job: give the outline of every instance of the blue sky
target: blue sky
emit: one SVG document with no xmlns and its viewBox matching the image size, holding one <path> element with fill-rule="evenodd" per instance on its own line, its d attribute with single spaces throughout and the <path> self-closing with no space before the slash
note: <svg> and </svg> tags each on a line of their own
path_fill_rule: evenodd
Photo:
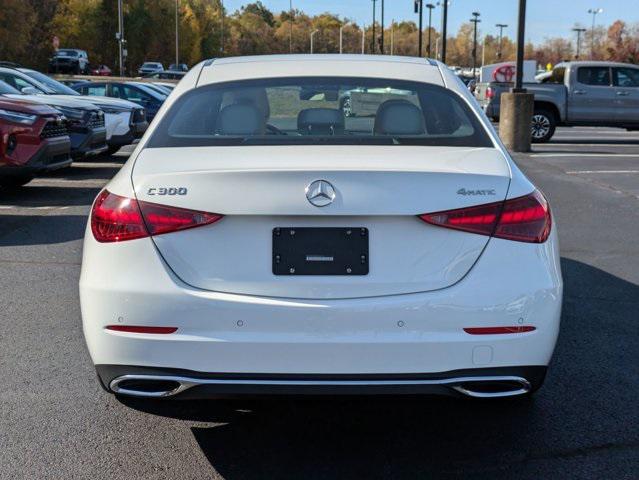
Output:
<svg viewBox="0 0 639 480">
<path fill-rule="evenodd" d="M 605 9 L 602 14 L 597 15 L 597 23 L 607 25 L 618 19 L 631 23 L 639 22 L 639 1 L 635 0 L 528 0 L 526 39 L 537 43 L 543 41 L 545 37 L 560 36 L 569 37 L 574 35 L 571 31 L 576 22 L 586 27 L 590 27 L 592 18 L 587 12 L 588 8 L 599 7 Z M 449 13 L 449 31 L 456 31 L 461 23 L 468 20 L 475 9 L 481 13 L 480 31 L 494 34 L 497 32 L 496 23 L 504 23 L 510 25 L 503 33 L 515 38 L 518 0 L 450 0 Z M 328 11 L 354 20 L 359 23 L 369 24 L 372 20 L 372 0 L 293 0 L 293 7 L 314 14 Z M 385 21 L 407 19 L 417 20 L 417 16 L 413 12 L 413 0 L 385 0 Z M 289 9 L 289 0 L 261 0 L 273 12 Z M 231 12 L 250 2 L 246 0 L 224 0 L 225 7 Z M 441 7 L 433 10 L 433 23 L 439 29 Z M 377 18 L 379 18 L 381 0 L 377 0 Z M 437 0 L 424 0 L 424 4 L 429 3 L 437 4 Z"/>
</svg>

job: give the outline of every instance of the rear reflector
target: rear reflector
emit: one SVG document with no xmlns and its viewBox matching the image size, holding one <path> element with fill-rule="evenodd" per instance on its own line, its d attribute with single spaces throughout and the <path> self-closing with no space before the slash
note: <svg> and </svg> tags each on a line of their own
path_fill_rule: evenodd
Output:
<svg viewBox="0 0 639 480">
<path fill-rule="evenodd" d="M 464 328 L 464 331 L 469 334 L 476 335 L 505 334 L 523 333 L 533 331 L 537 328 L 533 326 L 507 326 L 505 327 L 484 327 Z"/>
<path fill-rule="evenodd" d="M 551 216 L 548 203 L 541 193 L 537 190 L 528 195 L 500 202 L 420 215 L 419 218 L 430 224 L 477 234 L 493 236 L 504 239 L 532 243 L 544 243 L 551 232 Z"/>
<path fill-rule="evenodd" d="M 97 198 L 93 206 L 91 216 L 91 226 L 94 237 L 100 242 L 117 242 L 178 231 L 210 224 L 219 220 L 224 216 L 216 214 L 145 202 L 120 196 L 103 190 Z"/>
<path fill-rule="evenodd" d="M 142 326 L 113 325 L 109 325 L 105 328 L 108 330 L 121 332 L 134 333 L 159 334 L 169 334 L 173 333 L 177 331 L 177 327 L 164 327 Z"/>
</svg>

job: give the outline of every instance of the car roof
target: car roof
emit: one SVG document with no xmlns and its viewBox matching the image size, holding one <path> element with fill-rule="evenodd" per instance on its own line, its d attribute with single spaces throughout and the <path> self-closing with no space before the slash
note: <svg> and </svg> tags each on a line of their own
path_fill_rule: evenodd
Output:
<svg viewBox="0 0 639 480">
<path fill-rule="evenodd" d="M 333 54 L 304 54 L 300 55 L 274 55 L 231 57 L 210 60 L 204 63 L 199 79 L 198 85 L 228 81 L 261 78 L 319 76 L 366 77 L 425 82 L 443 86 L 444 82 L 440 70 L 440 63 L 430 59 L 413 57 L 381 55 Z"/>
</svg>

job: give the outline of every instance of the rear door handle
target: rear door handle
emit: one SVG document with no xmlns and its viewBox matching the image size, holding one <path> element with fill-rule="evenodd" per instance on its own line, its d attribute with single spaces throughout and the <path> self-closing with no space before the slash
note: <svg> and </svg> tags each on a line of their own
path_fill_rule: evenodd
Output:
<svg viewBox="0 0 639 480">
<path fill-rule="evenodd" d="M 584 90 L 575 90 L 574 89 L 573 94 L 577 95 L 581 95 L 586 94 L 586 91 Z"/>
<path fill-rule="evenodd" d="M 616 95 L 621 96 L 626 96 L 630 95 L 630 92 L 622 91 L 618 91 L 617 90 Z"/>
</svg>

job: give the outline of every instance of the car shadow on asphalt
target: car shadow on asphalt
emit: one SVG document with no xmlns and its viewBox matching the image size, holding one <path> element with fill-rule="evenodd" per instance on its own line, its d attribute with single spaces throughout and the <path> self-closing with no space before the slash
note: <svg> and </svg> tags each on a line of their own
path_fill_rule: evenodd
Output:
<svg viewBox="0 0 639 480">
<path fill-rule="evenodd" d="M 81 215 L 4 215 L 0 214 L 0 247 L 17 246 L 50 245 L 68 242 L 80 239 L 84 237 L 87 220 L 87 216 Z"/>
<path fill-rule="evenodd" d="M 267 478 L 479 478 L 548 478 L 560 472 L 552 469 L 567 459 L 585 462 L 589 452 L 605 452 L 607 448 L 623 448 L 636 442 L 637 418 L 632 407 L 639 384 L 639 377 L 627 375 L 639 352 L 639 338 L 636 334 L 636 312 L 639 305 L 639 285 L 576 260 L 562 258 L 565 291 L 561 333 L 545 385 L 533 398 L 487 401 L 440 397 L 358 397 L 324 397 L 301 400 L 293 398 L 253 400 L 183 401 L 147 401 L 122 397 L 117 399 L 125 405 L 146 413 L 189 421 L 213 423 L 190 427 L 196 441 L 213 468 L 224 478 L 262 479 Z"/>
<path fill-rule="evenodd" d="M 33 185 L 27 184 L 27 186 L 17 189 L 6 190 L 0 191 L 0 206 L 7 205 L 18 207 L 30 208 L 37 207 L 66 207 L 82 205 L 90 205 L 101 189 L 100 187 L 64 186 L 49 186 Z"/>
</svg>

